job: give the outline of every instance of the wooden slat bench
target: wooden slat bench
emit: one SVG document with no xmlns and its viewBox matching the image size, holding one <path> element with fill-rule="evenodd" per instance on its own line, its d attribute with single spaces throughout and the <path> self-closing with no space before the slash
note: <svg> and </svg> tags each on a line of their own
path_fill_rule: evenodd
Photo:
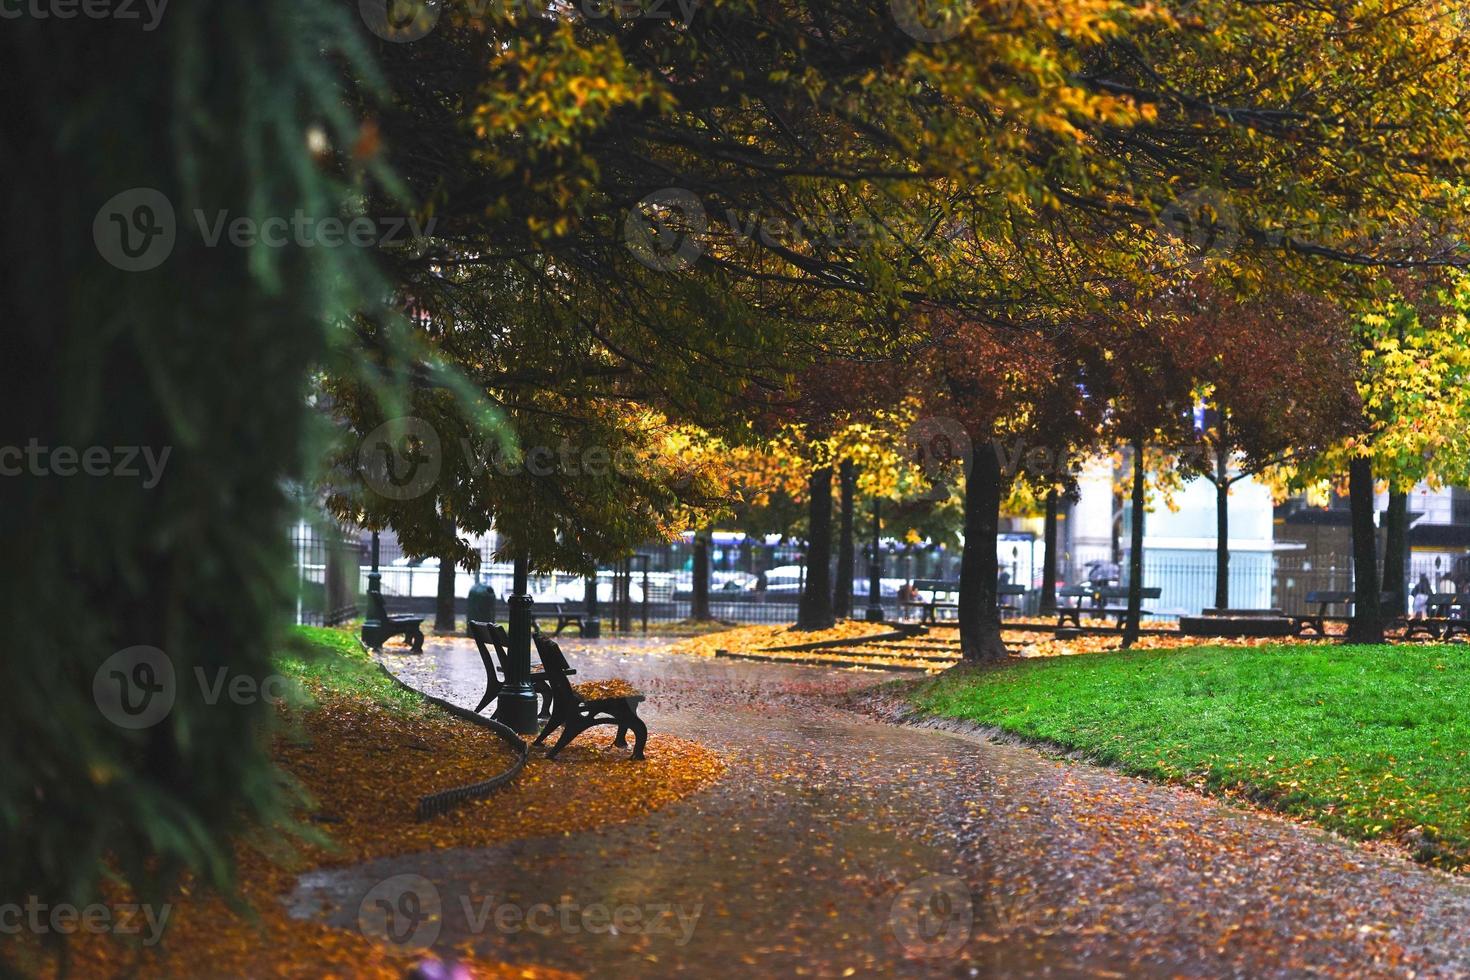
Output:
<svg viewBox="0 0 1470 980">
<path fill-rule="evenodd" d="M 1405 619 L 1405 638 L 1410 639 L 1421 632 L 1437 640 L 1448 640 L 1458 633 L 1470 635 L 1470 593 L 1434 593 L 1429 598 L 1426 609 L 1426 619 Z"/>
<path fill-rule="evenodd" d="M 1056 591 L 1058 605 L 1056 609 L 1058 629 L 1064 627 L 1069 619 L 1075 628 L 1081 629 L 1080 615 L 1089 608 L 1084 603 L 1092 604 L 1096 596 L 1096 591 L 1090 586 L 1067 586 Z M 1069 605 L 1066 600 L 1071 600 Z"/>
<path fill-rule="evenodd" d="M 643 695 L 629 688 L 626 694 L 606 697 L 595 692 L 595 685 L 573 685 L 568 677 L 573 671 L 555 640 L 536 632 L 533 637 L 545 670 L 545 676 L 554 693 L 551 717 L 532 745 L 541 745 L 554 730 L 561 729 L 561 734 L 546 756 L 551 760 L 581 733 L 594 726 L 608 724 L 618 726 L 614 745 L 626 746 L 626 733 L 631 730 L 636 737 L 631 758 L 643 760 L 648 731 L 645 723 L 638 717 L 637 707 L 644 699 Z M 609 682 L 615 685 L 627 687 L 621 682 Z"/>
<path fill-rule="evenodd" d="M 1114 617 L 1116 627 L 1121 627 L 1128 614 L 1129 587 L 1125 586 L 1103 586 L 1097 592 L 1104 605 L 1096 611 L 1100 617 Z M 1143 587 L 1140 591 L 1142 601 L 1156 600 L 1161 597 L 1161 587 Z M 1140 608 L 1140 617 L 1151 614 L 1151 610 Z"/>
</svg>

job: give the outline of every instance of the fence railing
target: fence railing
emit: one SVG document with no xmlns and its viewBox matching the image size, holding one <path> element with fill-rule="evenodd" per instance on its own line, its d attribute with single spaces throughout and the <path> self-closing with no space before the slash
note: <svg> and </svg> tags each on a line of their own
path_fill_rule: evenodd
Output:
<svg viewBox="0 0 1470 980">
<path fill-rule="evenodd" d="M 359 548 L 356 537 L 328 523 L 314 524 L 303 521 L 292 526 L 290 534 L 293 549 L 296 592 L 295 621 L 303 625 L 335 625 L 359 615 L 359 599 L 363 586 L 359 574 Z"/>
<path fill-rule="evenodd" d="M 746 543 L 711 546 L 711 612 L 717 619 L 745 623 L 793 622 L 806 575 L 805 556 L 797 545 Z M 1230 606 L 1237 608 L 1279 608 L 1289 614 L 1309 612 L 1305 597 L 1312 591 L 1351 591 L 1354 582 L 1351 558 L 1238 550 L 1230 560 Z M 332 622 L 356 613 L 357 597 L 366 587 L 368 549 L 346 533 L 328 537 L 311 525 L 299 525 L 293 535 L 298 551 L 298 574 L 303 584 L 300 618 L 305 622 Z M 686 541 L 640 549 L 629 578 L 629 603 L 635 627 L 646 615 L 651 623 L 688 619 L 692 603 L 694 547 Z M 1161 589 L 1161 597 L 1147 605 L 1153 616 L 1165 618 L 1196 614 L 1215 603 L 1215 559 L 1210 551 L 1179 552 L 1155 548 L 1144 553 L 1144 585 Z M 379 554 L 383 589 L 391 607 L 429 608 L 439 586 L 438 561 L 404 557 L 393 539 L 385 535 Z M 903 582 L 926 578 L 958 579 L 960 555 L 957 550 L 926 548 L 884 548 L 882 602 L 890 618 L 899 615 L 896 591 Z M 539 609 L 558 604 L 582 609 L 586 578 L 569 572 L 531 576 L 530 589 Z M 1059 556 L 1057 577 L 1062 584 L 1086 583 L 1092 562 L 1110 562 L 1111 552 L 1101 548 Z M 501 598 L 511 593 L 512 567 L 483 554 L 480 576 Z M 1033 615 L 1039 612 L 1040 561 L 1026 563 L 1013 580 L 1030 589 L 1021 608 Z M 867 555 L 861 551 L 854 558 L 853 614 L 861 617 L 867 605 L 868 575 Z M 599 613 L 611 622 L 617 573 L 609 567 L 597 570 Z M 1409 567 L 1409 587 L 1425 572 L 1437 589 L 1443 570 L 1418 559 Z M 455 593 L 462 603 L 477 576 L 461 569 L 455 575 Z M 1128 551 L 1124 548 L 1111 582 L 1127 584 Z M 334 554 L 341 573 L 329 581 L 327 555 Z M 348 583 L 353 566 L 357 569 L 356 582 Z M 1012 571 L 1002 560 L 1001 573 Z"/>
</svg>

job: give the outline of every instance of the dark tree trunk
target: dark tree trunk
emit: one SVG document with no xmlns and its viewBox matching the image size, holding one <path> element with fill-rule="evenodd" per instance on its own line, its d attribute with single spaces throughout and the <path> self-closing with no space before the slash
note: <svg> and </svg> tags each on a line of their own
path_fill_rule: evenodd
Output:
<svg viewBox="0 0 1470 980">
<path fill-rule="evenodd" d="M 1397 598 L 1397 611 L 1407 612 L 1408 520 L 1409 493 L 1391 489 L 1385 519 L 1385 552 L 1383 560 L 1381 592 L 1394 594 Z"/>
<path fill-rule="evenodd" d="M 456 628 L 455 601 L 455 590 L 457 566 L 453 557 L 441 556 L 438 571 L 435 612 L 435 631 L 442 634 L 453 633 Z"/>
<path fill-rule="evenodd" d="M 1143 552 L 1145 509 L 1144 453 L 1145 445 L 1143 438 L 1139 436 L 1133 440 L 1133 479 L 1131 507 L 1131 527 L 1129 565 L 1129 585 L 1126 624 L 1121 646 L 1125 649 L 1131 647 L 1139 638 L 1141 626 L 1143 575 Z"/>
<path fill-rule="evenodd" d="M 1058 495 L 1055 485 L 1048 490 L 1045 500 L 1044 541 L 1044 554 L 1040 603 L 1040 608 L 1043 613 L 1054 612 L 1056 605 L 1057 552 L 1058 522 Z"/>
<path fill-rule="evenodd" d="M 707 621 L 712 619 L 710 607 L 710 541 L 706 532 L 695 532 L 693 551 L 691 618 L 696 621 Z"/>
<path fill-rule="evenodd" d="M 967 476 L 964 506 L 964 547 L 962 551 L 957 615 L 963 658 L 968 661 L 999 661 L 1009 656 L 1001 635 L 1001 623 L 997 600 L 999 511 L 1002 495 L 1002 477 L 998 454 L 991 444 L 976 445 L 972 452 L 972 464 Z"/>
<path fill-rule="evenodd" d="M 814 470 L 809 481 L 809 534 L 806 575 L 798 613 L 797 629 L 806 630 L 828 629 L 835 624 L 832 607 L 831 567 L 832 523 L 832 470 L 829 465 Z"/>
<path fill-rule="evenodd" d="M 1230 485 L 1228 469 L 1228 451 L 1223 445 L 1218 447 L 1215 472 L 1216 506 L 1216 577 L 1215 606 L 1220 609 L 1229 608 L 1230 597 L 1229 578 L 1229 515 L 1228 510 Z"/>
<path fill-rule="evenodd" d="M 1347 637 L 1350 642 L 1374 644 L 1383 642 L 1383 628 L 1379 606 L 1379 591 L 1376 531 L 1374 524 L 1374 492 L 1371 458 L 1356 457 L 1351 460 L 1349 472 L 1350 502 L 1354 564 L 1354 614 L 1349 624 Z"/>
<path fill-rule="evenodd" d="M 839 469 L 839 488 L 841 507 L 841 517 L 839 530 L 838 553 L 834 590 L 833 608 L 835 619 L 850 618 L 852 614 L 855 552 L 855 469 L 851 460 L 843 460 Z"/>
</svg>

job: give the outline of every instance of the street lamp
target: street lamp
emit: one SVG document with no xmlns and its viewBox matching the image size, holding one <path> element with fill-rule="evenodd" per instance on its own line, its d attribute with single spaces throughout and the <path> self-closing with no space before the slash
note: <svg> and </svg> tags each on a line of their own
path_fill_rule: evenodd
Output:
<svg viewBox="0 0 1470 980">
<path fill-rule="evenodd" d="M 519 549 L 514 560 L 512 593 L 507 601 L 509 650 L 507 658 L 505 684 L 498 695 L 493 717 L 522 734 L 535 734 L 539 729 L 537 715 L 537 696 L 530 679 L 530 657 L 533 599 L 529 593 L 529 558 L 526 551 Z"/>
<path fill-rule="evenodd" d="M 364 624 L 364 632 L 370 627 L 380 629 L 387 622 L 387 616 L 381 589 L 381 575 L 379 570 L 380 552 L 380 538 L 378 530 L 372 530 L 371 535 L 371 570 L 368 577 L 367 596 L 367 612 Z"/>
<path fill-rule="evenodd" d="M 868 604 L 865 617 L 865 621 L 880 623 L 884 621 L 884 612 L 881 601 L 882 557 L 880 547 L 881 523 L 881 498 L 875 496 L 873 502 L 873 537 L 871 546 L 869 566 L 869 589 Z"/>
</svg>

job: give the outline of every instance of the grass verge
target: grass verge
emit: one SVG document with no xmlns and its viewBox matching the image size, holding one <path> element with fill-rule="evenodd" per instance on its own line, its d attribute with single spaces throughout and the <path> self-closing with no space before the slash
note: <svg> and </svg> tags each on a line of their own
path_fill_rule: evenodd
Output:
<svg viewBox="0 0 1470 980">
<path fill-rule="evenodd" d="M 1470 646 L 1331 646 L 1272 645 L 1252 648 L 1201 647 L 1182 651 L 1140 651 L 1103 656 L 1013 662 L 991 670 L 954 672 L 919 686 L 910 697 L 926 713 L 963 719 L 1082 752 L 1092 760 L 1136 774 L 1248 799 L 1361 840 L 1391 840 L 1409 848 L 1417 860 L 1451 870 L 1470 871 L 1470 719 L 1463 707 L 1470 699 Z"/>
<path fill-rule="evenodd" d="M 610 729 L 586 735 L 551 763 L 536 755 L 519 778 L 486 799 L 472 801 L 439 818 L 417 822 L 413 809 L 419 793 L 482 780 L 508 765 L 512 753 L 490 733 L 430 706 L 383 675 L 350 631 L 298 627 L 276 660 L 276 670 L 300 684 L 283 708 L 284 722 L 270 746 L 274 759 L 309 801 L 297 817 L 317 832 L 304 840 L 288 828 L 263 828 L 236 845 L 238 905 L 185 883 L 162 911 L 159 932 L 138 942 L 115 936 L 77 934 L 69 944 L 70 976 L 402 978 L 420 954 L 360 932 L 291 917 L 284 901 L 302 871 L 458 846 L 475 847 L 554 832 L 578 832 L 633 818 L 696 791 L 719 776 L 725 766 L 716 754 L 693 742 L 669 736 L 650 736 L 646 762 L 630 762 L 627 749 L 608 748 Z M 567 974 L 535 966 L 487 961 L 465 946 L 451 953 L 475 977 L 555 980 Z M 32 942 L 22 952 L 23 973 L 58 977 L 55 960 Z M 356 914 L 356 899 L 348 900 L 346 912 Z"/>
</svg>

